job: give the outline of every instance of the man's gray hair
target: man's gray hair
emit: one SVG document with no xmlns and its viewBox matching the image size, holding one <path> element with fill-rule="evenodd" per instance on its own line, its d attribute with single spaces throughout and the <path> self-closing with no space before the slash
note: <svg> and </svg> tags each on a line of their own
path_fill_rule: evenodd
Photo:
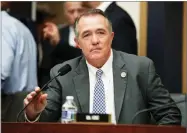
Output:
<svg viewBox="0 0 187 133">
<path fill-rule="evenodd" d="M 99 9 L 92 9 L 88 11 L 79 16 L 76 20 L 74 24 L 74 29 L 76 37 L 80 36 L 79 35 L 79 33 L 77 29 L 77 26 L 81 18 L 85 16 L 96 15 L 100 15 L 104 17 L 105 17 L 108 22 L 108 27 L 110 32 L 112 32 L 113 31 L 112 26 L 112 24 L 103 11 Z"/>
</svg>

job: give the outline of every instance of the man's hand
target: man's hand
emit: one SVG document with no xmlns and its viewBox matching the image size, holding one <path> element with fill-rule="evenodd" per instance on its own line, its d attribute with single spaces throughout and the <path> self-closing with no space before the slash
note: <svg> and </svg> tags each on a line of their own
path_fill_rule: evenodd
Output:
<svg viewBox="0 0 187 133">
<path fill-rule="evenodd" d="M 40 91 L 40 94 L 30 103 L 25 110 L 25 112 L 27 116 L 28 119 L 31 120 L 35 120 L 37 118 L 38 114 L 42 112 L 45 108 L 47 104 L 47 94 L 42 94 Z M 36 86 L 35 91 L 33 91 L 27 95 L 27 96 L 24 100 L 24 106 L 26 106 L 34 97 L 40 90 L 40 89 L 41 88 L 37 87 Z"/>
<path fill-rule="evenodd" d="M 60 39 L 60 36 L 58 28 L 54 23 L 48 22 L 46 23 L 45 24 L 45 28 L 43 29 L 43 33 L 44 39 L 49 39 L 50 43 L 54 46 L 55 46 L 59 43 Z"/>
</svg>

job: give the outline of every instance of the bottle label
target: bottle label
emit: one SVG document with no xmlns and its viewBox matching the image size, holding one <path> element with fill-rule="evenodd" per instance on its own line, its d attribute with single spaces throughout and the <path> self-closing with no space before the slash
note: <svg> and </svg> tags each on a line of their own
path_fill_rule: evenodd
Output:
<svg viewBox="0 0 187 133">
<path fill-rule="evenodd" d="M 65 110 L 63 111 L 62 112 L 62 119 L 65 120 L 71 120 L 69 121 L 74 120 L 75 120 L 75 116 L 76 112 L 73 110 L 67 110 L 69 111 Z"/>
</svg>

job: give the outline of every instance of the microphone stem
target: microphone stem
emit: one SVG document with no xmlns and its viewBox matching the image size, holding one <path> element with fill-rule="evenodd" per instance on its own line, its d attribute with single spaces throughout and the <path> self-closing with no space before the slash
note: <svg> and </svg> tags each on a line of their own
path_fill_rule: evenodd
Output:
<svg viewBox="0 0 187 133">
<path fill-rule="evenodd" d="M 186 101 L 184 100 L 180 100 L 180 101 L 169 103 L 165 105 L 157 107 L 150 108 L 148 109 L 144 109 L 140 111 L 137 112 L 132 119 L 132 124 L 134 124 L 135 118 L 140 114 L 144 112 L 151 111 L 153 110 L 162 108 L 170 106 L 174 104 L 176 104 L 181 103 Z"/>
</svg>

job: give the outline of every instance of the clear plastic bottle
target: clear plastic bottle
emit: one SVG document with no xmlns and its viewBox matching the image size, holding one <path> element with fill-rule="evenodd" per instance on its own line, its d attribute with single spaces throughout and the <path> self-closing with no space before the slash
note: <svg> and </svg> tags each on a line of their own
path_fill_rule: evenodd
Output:
<svg viewBox="0 0 187 133">
<path fill-rule="evenodd" d="M 66 96 L 66 101 L 62 106 L 62 110 L 61 123 L 68 123 L 75 122 L 76 120 L 77 107 L 74 101 L 74 97 L 72 96 Z"/>
</svg>

